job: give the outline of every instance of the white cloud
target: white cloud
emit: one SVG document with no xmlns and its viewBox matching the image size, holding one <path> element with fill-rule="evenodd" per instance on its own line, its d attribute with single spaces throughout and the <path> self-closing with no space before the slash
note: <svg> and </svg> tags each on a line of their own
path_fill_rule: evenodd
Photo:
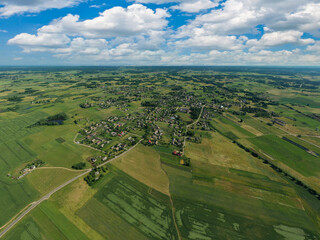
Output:
<svg viewBox="0 0 320 240">
<path fill-rule="evenodd" d="M 64 48 L 57 49 L 53 52 L 60 54 L 60 56 L 69 56 L 74 54 L 75 55 L 95 55 L 100 54 L 103 50 L 107 48 L 108 44 L 108 42 L 104 39 L 93 39 L 73 38 L 69 46 Z"/>
<path fill-rule="evenodd" d="M 198 15 L 195 19 L 180 27 L 169 42 L 173 46 L 190 50 L 194 53 L 201 51 L 215 50 L 230 51 L 237 51 L 241 50 L 245 53 L 247 47 L 252 51 L 260 51 L 266 48 L 270 49 L 288 44 L 299 46 L 308 45 L 314 43 L 313 38 L 303 38 L 304 32 L 313 31 L 320 28 L 320 18 L 318 4 L 303 0 L 299 1 L 291 0 L 281 0 L 283 1 L 273 0 L 268 1 L 260 0 L 228 0 L 223 3 L 221 8 L 212 10 L 208 13 Z M 248 40 L 246 34 L 256 34 L 258 25 L 265 30 L 261 39 L 254 39 Z"/>
<path fill-rule="evenodd" d="M 236 50 L 243 49 L 244 47 L 244 43 L 247 39 L 246 37 L 242 37 L 238 38 L 235 36 L 229 36 L 209 35 L 205 35 L 200 33 L 196 33 L 195 35 L 191 37 L 186 40 L 181 40 L 171 43 L 174 45 L 181 48 L 188 48 L 192 50 L 210 50 L 214 49 L 223 50 Z M 201 33 L 201 28 L 200 31 Z"/>
<path fill-rule="evenodd" d="M 157 4 L 163 4 L 176 2 L 180 2 L 183 0 L 133 0 L 134 2 L 146 4 L 150 3 Z"/>
<path fill-rule="evenodd" d="M 153 51 L 147 50 L 143 50 L 139 49 L 135 43 L 124 43 L 112 48 L 108 48 L 105 46 L 99 49 L 99 52 L 90 51 L 86 51 L 85 53 L 78 52 L 74 52 L 75 49 L 68 49 L 57 52 L 54 56 L 66 61 L 76 62 L 78 61 L 82 63 L 99 63 L 115 65 L 123 64 L 130 65 L 153 65 L 161 61 L 161 57 L 165 55 L 165 51 L 161 50 Z M 66 53 L 63 52 L 66 51 Z"/>
<path fill-rule="evenodd" d="M 312 3 L 312 1 L 310 1 L 310 3 L 301 6 L 295 11 L 291 12 L 287 11 L 287 12 L 284 17 L 284 18 L 277 22 L 271 23 L 270 26 L 275 29 L 296 29 L 305 32 L 307 32 L 320 36 L 320 31 L 319 33 L 320 25 L 320 5 L 319 1 L 314 1 L 318 3 Z"/>
<path fill-rule="evenodd" d="M 167 65 L 172 65 L 173 61 L 175 64 L 173 65 L 205 65 L 209 66 L 226 65 L 271 65 L 282 66 L 303 65 L 307 66 L 310 65 L 314 65 L 320 61 L 320 56 L 316 55 L 308 54 L 303 54 L 296 50 L 290 51 L 285 50 L 275 51 L 270 51 L 262 50 L 258 52 L 230 51 L 221 51 L 213 50 L 208 53 L 193 53 L 189 55 L 184 55 L 168 54 L 162 57 L 162 64 Z"/>
<path fill-rule="evenodd" d="M 84 0 L 0 0 L 0 6 L 3 5 L 0 9 L 0 17 L 9 17 L 15 14 L 31 13 L 35 13 L 43 11 L 49 9 L 54 9 L 54 8 L 58 9 L 75 6 L 76 5 L 83 1 Z"/>
<path fill-rule="evenodd" d="M 286 44 L 303 45 L 311 44 L 315 42 L 313 39 L 309 38 L 305 39 L 301 38 L 303 34 L 303 32 L 292 30 L 288 30 L 290 31 L 282 31 L 267 33 L 264 34 L 260 40 L 255 39 L 249 40 L 247 41 L 247 45 L 248 47 L 259 48 L 271 47 L 278 46 Z"/>
<path fill-rule="evenodd" d="M 214 2 L 215 1 L 205 0 L 189 0 L 181 2 L 178 6 L 173 6 L 172 9 L 175 9 L 180 10 L 184 12 L 194 13 L 198 12 L 202 10 L 213 8 L 218 6 L 219 5 L 218 1 Z"/>
<path fill-rule="evenodd" d="M 164 37 L 167 33 L 164 31 L 168 23 L 166 19 L 169 15 L 164 9 L 158 9 L 154 11 L 140 4 L 134 4 L 126 8 L 116 7 L 106 10 L 97 17 L 92 19 L 81 21 L 79 16 L 69 14 L 61 19 L 57 19 L 49 24 L 38 29 L 37 34 L 22 33 L 9 40 L 8 44 L 13 45 L 17 45 L 23 48 L 24 52 L 51 52 L 56 54 L 60 57 L 70 57 L 70 55 L 102 55 L 103 51 L 107 51 L 109 55 L 116 56 L 135 51 L 147 52 L 158 51 L 160 45 L 165 43 Z M 107 50 L 107 45 L 111 48 Z"/>
<path fill-rule="evenodd" d="M 81 21 L 79 20 L 79 16 L 70 14 L 60 19 L 55 20 L 50 24 L 39 29 L 38 31 L 42 33 L 63 33 L 72 36 L 83 36 L 89 38 L 105 38 L 127 36 L 131 36 L 141 34 L 148 34 L 149 31 L 154 30 L 160 30 L 165 28 L 168 23 L 166 19 L 169 15 L 165 10 L 161 9 L 154 11 L 140 4 L 134 4 L 126 8 L 118 7 L 114 7 L 103 12 L 97 17 L 92 19 Z"/>
<path fill-rule="evenodd" d="M 257 25 L 264 25 L 273 29 L 277 27 L 280 28 L 282 25 L 282 30 L 297 30 L 296 27 L 297 18 L 300 18 L 301 25 L 303 21 L 309 23 L 319 23 L 318 19 L 320 20 L 318 7 L 316 8 L 319 4 L 312 4 L 309 2 L 315 2 L 318 0 L 280 0 L 282 1 L 272 0 L 267 1 L 263 0 L 228 0 L 222 4 L 222 8 L 212 10 L 208 13 L 199 15 L 192 21 L 188 24 L 180 28 L 179 35 L 187 35 L 191 32 L 193 28 L 202 28 L 206 31 L 216 35 L 227 34 L 239 34 L 252 33 L 255 29 Z M 312 11 L 313 15 L 310 15 Z"/>
<path fill-rule="evenodd" d="M 107 3 L 104 3 L 100 5 L 94 5 L 96 4 L 93 5 L 88 6 L 91 8 L 100 8 L 107 5 L 105 4 Z"/>
<path fill-rule="evenodd" d="M 13 45 L 17 45 L 21 46 L 24 50 L 25 52 L 40 51 L 46 51 L 47 48 L 52 49 L 65 47 L 70 41 L 70 40 L 66 35 L 62 34 L 52 34 L 40 33 L 37 35 L 33 35 L 26 33 L 21 33 L 8 41 L 8 44 Z"/>
<path fill-rule="evenodd" d="M 310 52 L 314 52 L 320 55 L 320 41 L 316 41 L 314 45 L 312 45 L 308 46 L 306 50 Z"/>
<path fill-rule="evenodd" d="M 23 48 L 24 52 L 48 52 L 62 60 L 83 63 L 150 65 L 240 65 L 248 64 L 253 65 L 311 65 L 320 64 L 320 43 L 308 36 L 319 34 L 320 24 L 320 5 L 319 0 L 268 0 L 227 0 L 221 3 L 217 0 L 138 0 L 134 2 L 163 4 L 171 2 L 172 9 L 176 9 L 186 12 L 199 12 L 204 9 L 212 9 L 207 12 L 198 13 L 177 30 L 167 26 L 170 15 L 167 8 L 153 10 L 141 4 L 134 4 L 126 8 L 120 7 L 115 7 L 105 10 L 98 16 L 91 19 L 83 20 L 77 15 L 69 14 L 38 29 L 36 34 L 22 33 L 9 40 L 8 44 L 17 45 Z M 285 48 L 289 44 L 297 49 L 291 50 Z M 217 4 L 222 4 L 222 8 L 214 8 Z M 261 35 L 258 29 L 263 29 Z"/>
<path fill-rule="evenodd" d="M 170 7 L 173 9 L 183 11 L 183 12 L 196 13 L 202 10 L 209 9 L 213 8 L 219 5 L 219 1 L 222 1 L 220 0 L 172 0 L 137 0 L 134 2 L 141 3 L 148 3 L 159 4 L 174 3 L 178 3 L 180 4 Z"/>
</svg>

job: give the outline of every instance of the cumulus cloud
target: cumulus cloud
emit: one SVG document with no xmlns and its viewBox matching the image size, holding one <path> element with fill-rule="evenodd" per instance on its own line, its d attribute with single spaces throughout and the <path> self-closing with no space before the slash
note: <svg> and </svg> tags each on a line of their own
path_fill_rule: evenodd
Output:
<svg viewBox="0 0 320 240">
<path fill-rule="evenodd" d="M 177 65 L 205 65 L 209 66 L 226 65 L 241 65 L 239 66 L 248 65 L 273 65 L 282 66 L 303 65 L 308 66 L 320 61 L 320 56 L 316 55 L 308 54 L 303 54 L 300 52 L 295 50 L 291 51 L 284 50 L 276 51 L 261 50 L 257 52 L 231 51 L 223 51 L 213 50 L 207 53 L 192 53 L 189 55 L 184 55 L 168 54 L 162 57 L 162 64 L 170 66 L 173 61 Z"/>
<path fill-rule="evenodd" d="M 254 1 L 250 0 L 227 0 L 222 4 L 222 8 L 212 10 L 208 13 L 199 15 L 191 22 L 180 29 L 180 35 L 185 35 L 192 31 L 192 29 L 201 27 L 204 30 L 213 34 L 241 34 L 250 33 L 254 31 L 257 25 L 264 25 L 273 29 L 289 30 L 295 28 L 298 21 L 297 19 L 300 18 L 300 25 L 306 29 L 307 27 L 303 23 L 309 23 L 309 28 L 316 27 L 315 23 L 319 24 L 319 11 L 320 3 L 315 3 L 311 4 L 310 1 L 304 0 L 297 1 L 295 0 L 281 0 L 283 1 L 273 0 L 268 1 L 262 0 L 258 0 Z M 309 14 L 314 13 L 313 16 Z"/>
<path fill-rule="evenodd" d="M 15 14 L 31 13 L 35 13 L 43 11 L 49 9 L 55 9 L 53 8 L 59 9 L 67 7 L 71 7 L 76 5 L 83 1 L 84 0 L 0 0 L 0 17 L 9 17 Z"/>
<path fill-rule="evenodd" d="M 209 9 L 216 7 L 220 4 L 218 2 L 222 0 L 213 0 L 215 1 L 209 0 L 137 0 L 134 2 L 143 3 L 163 4 L 170 3 L 180 3 L 177 5 L 175 5 L 171 7 L 171 9 L 183 11 L 183 12 L 196 13 L 202 10 Z"/>
<path fill-rule="evenodd" d="M 166 19 L 169 15 L 166 10 L 160 9 L 152 10 L 140 4 L 134 4 L 126 8 L 116 7 L 106 10 L 97 17 L 82 21 L 78 15 L 73 15 L 69 14 L 62 18 L 54 20 L 49 24 L 38 29 L 36 34 L 20 33 L 7 42 L 11 45 L 17 45 L 23 48 L 24 52 L 50 52 L 55 54 L 55 56 L 62 58 L 78 57 L 84 55 L 87 57 L 99 60 L 106 59 L 106 56 L 118 58 L 131 55 L 142 56 L 151 56 L 151 53 L 159 51 L 159 46 L 165 42 L 164 37 L 167 33 L 164 31 L 168 23 Z"/>
<path fill-rule="evenodd" d="M 257 51 L 266 48 L 276 47 L 289 44 L 299 46 L 315 43 L 312 38 L 303 38 L 304 33 L 312 33 L 319 29 L 320 16 L 317 14 L 320 10 L 318 4 L 303 0 L 299 1 L 288 0 L 278 1 L 274 0 L 268 1 L 258 0 L 254 1 L 250 0 L 228 0 L 223 3 L 221 8 L 211 10 L 210 12 L 203 14 L 199 14 L 196 18 L 185 25 L 181 26 L 173 36 L 175 40 L 171 40 L 170 44 L 180 47 L 188 47 L 191 51 L 206 50 L 230 50 L 234 51 L 248 48 L 252 51 Z M 257 26 L 263 26 L 264 33 L 259 40 L 259 37 L 248 40 L 248 35 L 257 34 Z"/>
<path fill-rule="evenodd" d="M 315 44 L 308 46 L 306 50 L 310 52 L 314 52 L 315 53 L 320 54 L 320 41 L 316 41 Z"/>
<path fill-rule="evenodd" d="M 180 5 L 174 6 L 171 8 L 174 9 L 180 10 L 184 12 L 194 13 L 198 12 L 202 10 L 213 8 L 218 6 L 219 5 L 218 1 L 214 2 L 215 1 L 205 0 L 192 0 L 188 1 L 184 1 L 179 4 Z"/>
<path fill-rule="evenodd" d="M 66 35 L 62 34 L 52 34 L 40 33 L 37 35 L 33 35 L 26 33 L 21 33 L 8 41 L 9 46 L 10 45 L 17 45 L 21 46 L 24 50 L 25 52 L 40 51 L 45 51 L 48 49 L 53 49 L 65 47 L 70 41 L 70 40 Z"/>
<path fill-rule="evenodd" d="M 53 21 L 49 24 L 39 28 L 35 34 L 22 33 L 9 40 L 8 44 L 21 46 L 24 52 L 50 52 L 57 58 L 79 61 L 97 62 L 106 64 L 165 65 L 215 65 L 222 64 L 226 65 L 263 64 L 288 65 L 313 65 L 320 63 L 320 42 L 314 40 L 314 36 L 319 36 L 320 22 L 320 5 L 319 0 L 268 0 L 228 0 L 224 1 L 214 0 L 134 0 L 138 3 L 125 7 L 113 7 L 102 12 L 95 18 L 83 20 L 77 15 L 69 14 Z M 169 24 L 170 16 L 168 8 L 151 9 L 139 3 L 171 4 L 167 6 L 174 10 L 197 13 L 196 17 L 192 15 L 186 23 L 177 29 L 171 28 Z"/>
<path fill-rule="evenodd" d="M 197 34 L 185 40 L 182 40 L 174 42 L 173 44 L 178 47 L 183 48 L 188 48 L 192 50 L 210 50 L 214 49 L 221 50 L 236 50 L 243 49 L 244 47 L 244 43 L 247 39 L 246 37 L 242 37 L 238 38 L 235 36 L 227 36 L 211 35 Z"/>
<path fill-rule="evenodd" d="M 154 30 L 162 30 L 168 23 L 166 19 L 169 15 L 166 10 L 160 9 L 154 11 L 140 4 L 134 4 L 126 8 L 118 7 L 114 7 L 103 12 L 97 17 L 92 19 L 81 21 L 79 20 L 80 16 L 70 14 L 60 19 L 54 20 L 51 24 L 44 26 L 37 31 L 41 33 L 63 33 L 72 36 L 83 36 L 89 38 L 105 38 L 127 36 L 131 36 L 141 34 L 148 34 L 149 31 Z"/>
<path fill-rule="evenodd" d="M 107 48 L 108 44 L 108 42 L 104 39 L 86 39 L 79 37 L 75 38 L 71 41 L 69 46 L 57 49 L 54 52 L 59 54 L 60 57 L 65 57 L 69 56 L 73 54 L 80 55 L 95 55 L 100 54 L 102 50 Z"/>
<path fill-rule="evenodd" d="M 135 2 L 140 3 L 146 4 L 150 3 L 157 4 L 167 4 L 165 3 L 179 2 L 183 0 L 135 0 Z"/>
<path fill-rule="evenodd" d="M 260 40 L 254 39 L 247 41 L 247 46 L 249 47 L 258 48 L 271 47 L 278 46 L 286 44 L 303 45 L 305 45 L 310 44 L 315 42 L 313 39 L 309 38 L 304 39 L 302 38 L 303 32 L 298 31 L 294 30 L 291 30 L 287 31 L 282 31 L 267 33 L 264 34 Z"/>
<path fill-rule="evenodd" d="M 319 37 L 320 35 L 320 30 L 319 32 L 320 26 L 320 5 L 319 1 L 315 1 L 315 2 L 310 1 L 309 3 L 305 5 L 301 5 L 296 11 L 290 12 L 288 10 L 283 19 L 279 20 L 281 21 L 271 23 L 270 26 L 275 29 L 295 29 L 299 30 L 303 32 L 308 32 L 314 34 Z"/>
</svg>

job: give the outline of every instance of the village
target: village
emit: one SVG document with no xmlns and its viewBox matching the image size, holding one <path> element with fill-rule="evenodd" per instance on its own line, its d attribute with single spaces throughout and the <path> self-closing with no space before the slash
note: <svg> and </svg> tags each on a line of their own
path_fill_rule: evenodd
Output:
<svg viewBox="0 0 320 240">
<path fill-rule="evenodd" d="M 273 105 L 273 102 L 261 95 L 255 95 L 251 92 L 245 92 L 245 95 L 223 86 L 219 83 L 211 83 L 201 89 L 204 93 L 200 94 L 195 91 L 189 91 L 178 85 L 164 87 L 171 88 L 171 92 L 165 93 L 152 86 L 143 86 L 131 84 L 136 80 L 132 79 L 127 83 L 131 86 L 117 86 L 107 87 L 103 85 L 87 85 L 88 88 L 100 88 L 103 94 L 99 96 L 94 96 L 79 104 L 79 108 L 116 109 L 118 113 L 96 122 L 89 119 L 75 119 L 74 123 L 81 128 L 77 136 L 75 143 L 97 150 L 95 155 L 86 160 L 94 167 L 124 152 L 139 141 L 146 146 L 157 146 L 174 147 L 172 153 L 182 165 L 186 165 L 186 160 L 181 160 L 184 155 L 185 141 L 201 144 L 202 138 L 198 131 L 216 131 L 211 120 L 227 111 L 239 119 L 247 113 L 254 113 L 256 117 L 271 117 L 269 125 L 276 124 L 280 126 L 286 126 L 286 121 L 275 117 L 279 116 L 273 112 L 270 113 L 266 111 L 268 104 Z M 24 169 L 20 178 L 30 173 L 36 166 Z M 43 104 L 50 103 L 50 100 L 33 101 L 32 104 Z M 193 90 L 198 90 L 195 86 Z"/>
<path fill-rule="evenodd" d="M 207 131 L 212 130 L 209 120 L 214 116 L 212 112 L 207 110 L 201 112 L 204 108 L 204 102 L 200 100 L 192 94 L 182 93 L 169 95 L 152 93 L 153 88 L 143 88 L 143 90 L 136 90 L 123 89 L 108 89 L 108 93 L 117 94 L 123 94 L 122 97 L 108 98 L 104 102 L 103 98 L 95 99 L 98 103 L 95 105 L 105 108 L 115 106 L 117 110 L 121 110 L 123 114 L 110 116 L 98 122 L 90 121 L 86 121 L 79 132 L 76 143 L 98 150 L 96 155 L 89 158 L 88 162 L 94 167 L 122 153 L 142 139 L 143 145 L 150 146 L 171 146 L 177 150 L 172 151 L 172 155 L 177 157 L 177 162 L 182 165 L 190 166 L 190 159 L 184 157 L 184 149 L 185 141 L 197 143 L 201 143 L 201 136 L 194 132 L 198 130 Z M 131 101 L 141 99 L 141 107 L 132 109 L 130 107 Z M 187 132 L 188 125 L 195 122 L 197 120 L 196 124 L 191 126 Z M 86 103 L 91 108 L 95 103 Z M 125 95 L 124 91 L 128 91 Z M 128 99 L 127 97 L 135 97 Z"/>
</svg>

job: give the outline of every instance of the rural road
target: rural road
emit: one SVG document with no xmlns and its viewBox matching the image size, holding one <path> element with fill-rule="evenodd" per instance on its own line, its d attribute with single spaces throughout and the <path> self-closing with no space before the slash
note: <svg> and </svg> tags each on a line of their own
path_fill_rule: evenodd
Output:
<svg viewBox="0 0 320 240">
<path fill-rule="evenodd" d="M 136 147 L 143 139 L 139 140 L 136 144 L 126 151 L 119 155 L 114 157 L 114 158 L 111 159 L 97 166 L 97 167 L 101 167 L 121 157 Z"/>
<path fill-rule="evenodd" d="M 29 208 L 28 208 L 21 214 L 15 219 L 6 227 L 4 229 L 0 234 L 0 238 L 2 237 L 15 225 L 25 216 L 32 210 L 36 207 L 42 202 L 50 198 L 53 194 L 61 189 L 72 182 L 83 176 L 87 174 L 92 170 L 90 169 L 85 172 L 73 178 L 59 186 L 41 198 L 37 201 L 33 202 Z"/>
<path fill-rule="evenodd" d="M 56 188 L 42 197 L 38 200 L 32 203 L 30 207 L 29 207 L 24 211 L 16 218 L 5 227 L 0 233 L 0 238 L 1 238 L 24 217 L 42 202 L 49 199 L 52 195 L 66 186 L 71 183 L 85 175 L 89 173 L 92 169 L 92 168 L 69 180 Z M 121 157 L 125 154 L 134 149 L 142 140 L 142 139 L 138 142 L 132 147 L 126 151 L 119 155 L 97 166 L 98 167 L 104 166 L 105 165 Z"/>
<path fill-rule="evenodd" d="M 198 123 L 200 120 L 204 109 L 205 105 L 203 105 L 200 113 L 198 118 L 197 119 L 197 120 L 190 124 L 186 126 L 185 136 L 187 133 L 187 131 L 189 127 L 193 125 Z M 186 135 L 184 138 L 183 149 L 185 148 L 186 139 Z"/>
</svg>

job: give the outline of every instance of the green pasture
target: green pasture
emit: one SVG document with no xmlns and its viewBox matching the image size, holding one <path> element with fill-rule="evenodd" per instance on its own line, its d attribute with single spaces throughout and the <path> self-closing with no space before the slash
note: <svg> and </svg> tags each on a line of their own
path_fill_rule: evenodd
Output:
<svg viewBox="0 0 320 240">
<path fill-rule="evenodd" d="M 139 239 L 143 240 L 144 239 L 148 239 L 144 234 L 139 231 L 133 226 L 112 210 L 102 203 L 95 198 L 91 198 L 76 214 L 81 217 L 90 227 L 98 232 L 102 236 L 106 239 L 111 239 L 109 240 L 117 239 L 121 240 L 125 239 L 132 240 Z"/>
<path fill-rule="evenodd" d="M 255 145 L 256 147 L 272 157 L 276 160 L 282 162 L 298 172 L 305 176 L 317 176 L 320 171 L 320 164 L 319 157 L 315 157 L 298 147 L 274 135 L 268 135 L 264 136 L 253 138 L 248 139 L 251 143 Z"/>
<path fill-rule="evenodd" d="M 293 189 L 289 185 L 272 181 L 264 176 L 244 172 L 242 173 L 237 170 L 231 172 L 227 169 L 211 167 L 205 164 L 199 169 L 194 168 L 192 174 L 167 166 L 164 167 L 170 179 L 170 190 L 176 211 L 175 214 L 180 232 L 184 239 L 283 239 L 283 237 L 277 230 L 279 226 L 282 229 L 289 227 L 293 229 L 293 237 L 297 238 L 303 236 L 318 237 L 318 233 L 309 216 L 303 209 L 298 201 L 298 197 Z"/>
<path fill-rule="evenodd" d="M 4 239 L 26 240 L 39 239 L 46 239 L 79 240 L 88 240 L 89 238 L 72 223 L 61 213 L 56 209 L 52 203 L 48 202 L 44 202 L 35 209 L 14 228 L 5 235 Z"/>
<path fill-rule="evenodd" d="M 298 97 L 294 97 L 286 98 L 288 97 L 280 98 L 280 102 L 285 103 L 297 104 L 302 105 L 308 106 L 314 108 L 320 108 L 320 103 L 319 98 L 315 100 L 313 97 L 312 97 L 296 96 Z"/>
<path fill-rule="evenodd" d="M 108 183 L 101 188 L 94 197 L 104 207 L 100 211 L 111 211 L 106 208 L 111 209 L 115 214 L 123 219 L 127 223 L 118 225 L 120 234 L 126 227 L 129 224 L 135 228 L 147 238 L 156 239 L 177 239 L 176 231 L 173 223 L 169 198 L 165 195 L 150 188 L 131 177 L 112 166 L 112 173 L 114 176 Z M 90 209 L 92 209 L 90 202 L 94 204 L 94 201 L 89 201 L 78 213 L 83 219 L 85 221 L 97 231 L 103 233 L 102 231 L 112 231 L 110 230 L 102 230 L 99 226 L 101 221 L 108 223 L 110 219 L 106 220 L 98 218 L 91 217 L 92 221 L 90 222 L 85 216 L 89 215 Z"/>
<path fill-rule="evenodd" d="M 285 132 L 275 127 L 267 125 L 267 123 L 260 120 L 256 118 L 247 116 L 247 117 L 244 118 L 244 123 L 254 128 L 262 133 L 266 135 L 270 134 L 274 134 L 276 135 L 281 134 L 285 134 Z"/>
</svg>

